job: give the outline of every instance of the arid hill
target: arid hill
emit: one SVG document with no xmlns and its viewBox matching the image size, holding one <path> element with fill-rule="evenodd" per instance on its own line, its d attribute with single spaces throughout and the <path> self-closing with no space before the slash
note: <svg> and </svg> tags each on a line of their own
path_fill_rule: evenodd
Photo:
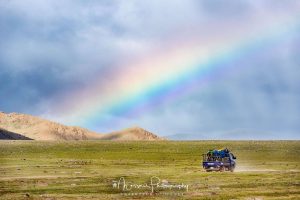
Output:
<svg viewBox="0 0 300 200">
<path fill-rule="evenodd" d="M 80 127 L 72 126 L 67 126 L 33 116 L 24 114 L 14 113 L 8 113 L 0 112 L 0 139 L 22 139 L 45 140 L 110 140 L 159 140 L 163 139 L 156 135 L 138 127 L 130 128 L 120 131 L 104 134 L 96 133 Z"/>
<path fill-rule="evenodd" d="M 163 140 L 163 138 L 161 138 L 158 136 L 154 134 L 139 127 L 131 127 L 133 128 L 129 128 L 119 131 L 118 131 L 103 135 L 102 139 L 105 140 Z"/>
<path fill-rule="evenodd" d="M 83 128 L 63 125 L 53 122 L 36 117 L 30 115 L 14 113 L 8 113 L 8 114 L 1 112 L 0 115 L 0 128 L 4 129 L 11 132 L 16 133 L 35 140 L 78 140 L 99 139 L 102 135 L 95 133 Z"/>
</svg>

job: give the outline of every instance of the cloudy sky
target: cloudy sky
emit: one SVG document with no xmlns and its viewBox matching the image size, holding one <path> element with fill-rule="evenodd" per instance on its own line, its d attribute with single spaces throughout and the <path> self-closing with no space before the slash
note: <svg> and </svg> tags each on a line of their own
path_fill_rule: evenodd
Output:
<svg viewBox="0 0 300 200">
<path fill-rule="evenodd" d="M 263 0 L 259 1 L 247 0 L 234 0 L 230 1 L 216 0 L 147 0 L 143 1 L 135 0 L 122 1 L 110 0 L 63 0 L 59 1 L 45 0 L 0 0 L 0 110 L 7 112 L 17 112 L 35 115 L 70 125 L 78 125 L 100 132 L 108 132 L 132 126 L 140 126 L 160 135 L 180 139 L 200 139 L 204 138 L 227 139 L 300 139 L 300 0 Z M 196 61 L 200 57 L 197 67 L 202 68 L 212 69 L 196 77 L 191 75 L 190 60 Z M 150 86 L 155 84 L 155 95 L 148 95 L 153 91 Z"/>
</svg>

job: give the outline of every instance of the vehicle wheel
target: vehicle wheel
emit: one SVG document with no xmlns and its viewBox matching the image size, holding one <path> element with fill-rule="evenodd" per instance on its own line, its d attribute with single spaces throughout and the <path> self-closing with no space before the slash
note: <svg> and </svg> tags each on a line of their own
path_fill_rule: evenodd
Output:
<svg viewBox="0 0 300 200">
<path fill-rule="evenodd" d="M 225 171 L 225 167 L 223 166 L 221 167 L 220 168 L 220 172 L 224 172 Z"/>
<path fill-rule="evenodd" d="M 234 172 L 234 167 L 231 167 L 230 170 L 232 172 Z"/>
</svg>

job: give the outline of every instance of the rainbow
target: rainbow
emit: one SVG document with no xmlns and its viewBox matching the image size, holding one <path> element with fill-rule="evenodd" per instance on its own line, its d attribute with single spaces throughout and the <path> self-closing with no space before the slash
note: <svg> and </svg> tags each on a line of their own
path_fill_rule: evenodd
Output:
<svg viewBox="0 0 300 200">
<path fill-rule="evenodd" d="M 241 70 L 243 66 L 231 68 L 229 63 L 259 52 L 265 48 L 283 41 L 294 33 L 299 28 L 297 20 L 293 19 L 287 19 L 280 22 L 272 23 L 257 30 L 246 30 L 235 34 L 229 33 L 222 38 L 204 38 L 200 39 L 196 37 L 189 40 L 182 41 L 174 40 L 170 48 L 165 48 L 161 50 L 156 50 L 153 54 L 147 55 L 143 58 L 135 62 L 123 64 L 117 69 L 122 69 L 111 73 L 104 82 L 100 74 L 98 80 L 91 82 L 92 87 L 83 89 L 72 94 L 68 94 L 61 102 L 59 108 L 61 112 L 65 113 L 66 123 L 90 127 L 100 126 L 104 123 L 108 123 L 112 117 L 121 117 L 129 115 L 138 115 L 152 109 L 162 102 L 168 102 L 180 97 L 187 93 L 207 84 L 217 78 Z"/>
</svg>

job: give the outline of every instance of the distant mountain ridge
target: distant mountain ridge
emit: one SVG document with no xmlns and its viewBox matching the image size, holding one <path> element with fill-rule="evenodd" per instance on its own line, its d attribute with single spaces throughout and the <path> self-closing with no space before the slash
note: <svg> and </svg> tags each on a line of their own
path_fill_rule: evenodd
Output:
<svg viewBox="0 0 300 200">
<path fill-rule="evenodd" d="M 91 131 L 87 129 L 75 126 L 68 126 L 64 125 L 37 117 L 29 115 L 17 113 L 8 113 L 0 112 L 0 139 L 21 139 L 44 140 L 163 140 L 160 137 L 150 132 L 138 127 L 131 128 L 106 134 L 98 133 Z"/>
</svg>

